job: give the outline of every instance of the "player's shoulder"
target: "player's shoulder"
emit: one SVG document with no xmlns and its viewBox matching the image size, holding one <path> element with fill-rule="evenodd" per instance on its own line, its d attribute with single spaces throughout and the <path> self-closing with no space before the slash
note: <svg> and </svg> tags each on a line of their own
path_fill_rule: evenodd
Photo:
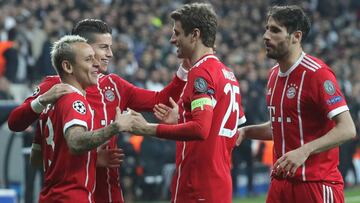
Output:
<svg viewBox="0 0 360 203">
<path fill-rule="evenodd" d="M 60 77 L 57 75 L 53 75 L 51 76 L 46 76 L 42 82 L 49 82 L 56 83 L 60 83 L 61 81 Z"/>
<path fill-rule="evenodd" d="M 103 75 L 105 74 L 100 74 L 99 77 L 99 83 L 102 83 L 121 82 L 125 80 L 118 75 L 113 73 L 109 73 L 111 74 Z"/>
<path fill-rule="evenodd" d="M 327 64 L 320 59 L 311 55 L 307 54 L 304 53 L 303 57 L 300 62 L 299 65 L 301 66 L 311 74 L 315 74 L 316 75 L 319 73 L 329 71 L 330 69 Z"/>
<path fill-rule="evenodd" d="M 221 63 L 219 59 L 215 55 L 209 54 L 210 55 L 206 55 L 201 58 L 194 64 L 193 68 L 196 69 L 201 69 L 206 67 L 219 65 L 219 63 Z"/>
<path fill-rule="evenodd" d="M 87 107 L 88 107 L 88 103 L 84 96 L 80 93 L 77 92 L 74 92 L 64 95 L 60 98 L 58 100 L 55 105 L 57 109 L 63 109 L 60 111 L 67 111 L 72 108 L 73 108 L 81 113 L 85 111 L 86 111 Z"/>
<path fill-rule="evenodd" d="M 196 75 L 218 75 L 217 71 L 221 70 L 218 68 L 222 68 L 226 66 L 225 65 L 221 63 L 219 59 L 214 55 L 205 55 L 195 63 L 190 73 Z"/>
<path fill-rule="evenodd" d="M 72 92 L 64 95 L 59 98 L 58 101 L 61 103 L 70 103 L 77 100 L 85 101 L 83 102 L 87 103 L 87 101 L 85 97 L 81 92 L 77 90 L 77 91 Z"/>
</svg>

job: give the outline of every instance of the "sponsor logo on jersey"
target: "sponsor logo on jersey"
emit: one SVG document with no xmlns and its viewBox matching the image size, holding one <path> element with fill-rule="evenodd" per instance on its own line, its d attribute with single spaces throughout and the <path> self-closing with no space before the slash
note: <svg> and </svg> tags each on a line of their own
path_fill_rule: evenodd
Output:
<svg viewBox="0 0 360 203">
<path fill-rule="evenodd" d="M 79 113 L 84 115 L 86 113 L 86 109 L 85 105 L 82 101 L 78 100 L 74 102 L 72 106 L 73 106 L 74 110 L 75 110 Z"/>
<path fill-rule="evenodd" d="M 323 85 L 325 90 L 327 93 L 327 94 L 332 95 L 334 95 L 336 91 L 335 87 L 332 81 L 328 80 L 326 80 Z"/>
<path fill-rule="evenodd" d="M 33 96 L 35 96 L 39 94 L 40 92 L 40 88 L 38 85 L 33 92 L 32 95 Z"/>
<path fill-rule="evenodd" d="M 342 97 L 340 96 L 335 96 L 327 100 L 327 104 L 330 105 L 332 105 L 342 101 Z"/>
<path fill-rule="evenodd" d="M 298 88 L 295 84 L 290 84 L 288 87 L 287 92 L 286 90 L 286 95 L 288 99 L 291 99 L 295 97 L 296 96 L 296 92 Z"/>
</svg>

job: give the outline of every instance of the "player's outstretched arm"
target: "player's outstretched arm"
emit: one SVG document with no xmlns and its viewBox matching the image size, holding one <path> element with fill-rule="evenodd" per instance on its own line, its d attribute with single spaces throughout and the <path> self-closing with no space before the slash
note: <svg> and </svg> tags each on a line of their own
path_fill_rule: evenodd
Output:
<svg viewBox="0 0 360 203">
<path fill-rule="evenodd" d="M 205 140 L 208 136 L 210 131 L 213 113 L 212 109 L 208 108 L 207 110 L 197 110 L 192 112 L 193 119 L 185 123 L 177 124 L 159 124 L 149 123 L 145 120 L 141 114 L 131 110 L 131 115 L 133 116 L 132 125 L 130 132 L 137 135 L 143 135 L 157 137 L 172 140 L 182 141 L 199 140 Z"/>
<path fill-rule="evenodd" d="M 65 133 L 65 137 L 68 146 L 71 153 L 75 154 L 79 154 L 96 148 L 104 143 L 112 137 L 122 131 L 129 131 L 131 121 L 131 115 L 127 113 L 121 114 L 119 109 L 117 106 L 116 113 L 116 117 L 114 122 L 107 126 L 103 128 L 97 130 L 91 131 L 86 131 L 85 127 L 77 125 L 72 126 L 67 129 Z"/>
<path fill-rule="evenodd" d="M 47 105 L 55 103 L 57 99 L 66 94 L 73 92 L 73 89 L 69 85 L 63 84 L 55 84 L 47 91 L 41 94 L 36 95 L 28 98 L 20 105 L 11 112 L 8 119 L 8 125 L 10 130 L 17 132 L 23 131 L 35 121 L 39 118 L 40 113 L 44 110 Z M 46 83 L 41 86 L 48 86 Z M 46 88 L 42 88 L 43 90 Z"/>
<path fill-rule="evenodd" d="M 238 129 L 239 133 L 238 140 L 237 138 L 236 145 L 239 146 L 244 139 L 248 138 L 248 139 L 267 140 L 272 140 L 272 134 L 271 125 L 270 121 L 267 122 L 262 124 L 245 126 Z"/>
</svg>

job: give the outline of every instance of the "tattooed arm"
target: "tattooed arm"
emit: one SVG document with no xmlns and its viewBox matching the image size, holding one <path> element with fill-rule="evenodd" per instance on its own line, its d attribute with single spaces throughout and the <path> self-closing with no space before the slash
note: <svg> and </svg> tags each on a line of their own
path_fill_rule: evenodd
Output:
<svg viewBox="0 0 360 203">
<path fill-rule="evenodd" d="M 104 143 L 112 137 L 122 131 L 129 131 L 131 128 L 131 124 L 133 119 L 129 113 L 120 114 L 120 108 L 116 108 L 116 117 L 114 122 L 107 126 L 103 128 L 92 131 L 87 131 L 85 127 L 77 125 L 72 126 L 67 129 L 64 135 L 68 146 L 71 153 L 78 154 L 94 149 Z"/>
<path fill-rule="evenodd" d="M 117 135 L 118 131 L 119 133 L 119 128 L 116 123 L 112 123 L 112 124 L 100 129 L 92 131 L 86 131 L 85 127 L 81 126 L 75 125 L 66 130 L 65 134 L 65 138 L 67 142 L 70 152 L 74 154 L 80 154 L 86 151 L 88 151 L 96 148 L 110 139 L 113 135 Z"/>
</svg>

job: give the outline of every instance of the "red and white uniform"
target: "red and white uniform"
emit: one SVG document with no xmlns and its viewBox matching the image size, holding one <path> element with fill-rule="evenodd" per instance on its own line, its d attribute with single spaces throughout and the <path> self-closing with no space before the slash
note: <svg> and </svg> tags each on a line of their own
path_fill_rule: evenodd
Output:
<svg viewBox="0 0 360 203">
<path fill-rule="evenodd" d="M 179 124 L 175 125 L 168 125 L 160 124 L 157 129 L 157 136 L 163 138 L 177 140 L 176 147 L 176 171 L 173 179 L 171 191 L 172 193 L 172 202 L 177 203 L 208 202 L 206 203 L 228 203 L 232 202 L 232 186 L 230 170 L 230 164 L 231 154 L 238 134 L 237 130 L 238 126 L 246 121 L 241 105 L 241 98 L 239 85 L 232 71 L 218 60 L 217 56 L 211 55 L 205 55 L 197 62 L 189 72 L 188 77 L 188 81 L 179 101 Z"/>
<path fill-rule="evenodd" d="M 100 73 L 98 80 L 98 84 L 90 87 L 86 89 L 86 99 L 94 111 L 94 129 L 99 129 L 109 124 L 115 119 L 116 107 L 119 106 L 122 111 L 130 108 L 139 111 L 151 111 L 155 104 L 160 103 L 169 104 L 169 97 L 172 97 L 177 102 L 185 84 L 177 75 L 162 91 L 158 92 L 141 89 L 133 85 L 115 74 L 104 75 Z M 30 103 L 40 95 L 48 91 L 52 86 L 61 82 L 59 76 L 47 76 L 44 80 L 37 88 L 33 96 L 26 99 L 24 103 L 11 112 L 8 122 L 9 128 L 15 131 L 21 131 L 25 129 L 40 116 L 31 107 Z M 119 181 L 119 176 L 118 169 L 114 168 L 103 168 L 97 167 L 97 186 L 95 192 L 95 198 L 96 202 L 104 202 L 123 203 L 123 198 Z M 117 146 L 117 138 L 113 137 L 108 143 L 108 147 L 112 148 Z M 22 122 L 18 122 L 18 118 L 22 118 Z"/>
<path fill-rule="evenodd" d="M 335 122 L 331 120 L 334 116 L 349 110 L 344 97 L 340 90 L 333 72 L 324 62 L 307 54 L 303 53 L 292 67 L 285 73 L 281 73 L 278 65 L 271 69 L 267 87 L 267 102 L 272 128 L 274 144 L 274 162 L 284 154 L 318 138 L 324 135 L 335 126 Z M 288 180 L 304 182 L 305 181 L 321 181 L 336 184 L 343 184 L 343 179 L 337 167 L 339 162 L 338 153 L 338 147 L 316 154 L 310 156 L 303 165 L 298 168 L 294 177 L 287 177 Z"/>
<path fill-rule="evenodd" d="M 8 120 L 8 125 L 10 130 L 18 132 L 23 131 L 39 118 L 39 113 L 42 113 L 40 112 L 36 113 L 31 107 L 31 102 L 36 99 L 39 95 L 43 94 L 49 90 L 52 86 L 61 82 L 60 77 L 56 75 L 57 76 L 48 76 L 38 85 L 33 93 L 33 95 L 29 97 L 20 105 L 13 110 L 10 114 Z M 19 122 L 19 119 L 21 119 L 21 122 Z"/>
<path fill-rule="evenodd" d="M 138 111 L 152 111 L 155 104 L 160 103 L 168 104 L 170 95 L 177 101 L 184 86 L 185 82 L 176 77 L 173 80 L 169 85 L 159 92 L 149 91 L 135 86 L 125 80 L 114 74 L 104 75 L 100 74 L 99 77 L 97 86 L 93 86 L 86 89 L 86 98 L 95 112 L 94 123 L 94 129 L 98 129 L 110 124 L 115 119 L 116 107 L 120 107 L 121 112 L 129 108 Z M 118 168 L 107 168 L 97 167 L 97 186 L 95 192 L 95 199 L 97 203 L 102 202 L 118 202 L 122 203 L 124 201 L 119 182 L 119 172 Z M 108 143 L 109 148 L 113 148 L 117 146 L 117 138 L 115 135 Z"/>
<path fill-rule="evenodd" d="M 39 202 L 72 202 L 85 203 L 94 202 L 93 191 L 95 188 L 95 180 L 96 156 L 96 152 L 93 150 L 82 154 L 76 155 L 70 153 L 66 140 L 64 136 L 66 130 L 75 125 L 82 126 L 88 130 L 92 130 L 92 119 L 93 115 L 89 105 L 84 96 L 77 89 L 77 92 L 66 95 L 57 100 L 55 104 L 41 114 L 39 121 L 42 139 L 36 138 L 36 140 L 41 141 L 41 148 L 43 156 L 45 176 L 43 188 L 40 193 Z"/>
</svg>

